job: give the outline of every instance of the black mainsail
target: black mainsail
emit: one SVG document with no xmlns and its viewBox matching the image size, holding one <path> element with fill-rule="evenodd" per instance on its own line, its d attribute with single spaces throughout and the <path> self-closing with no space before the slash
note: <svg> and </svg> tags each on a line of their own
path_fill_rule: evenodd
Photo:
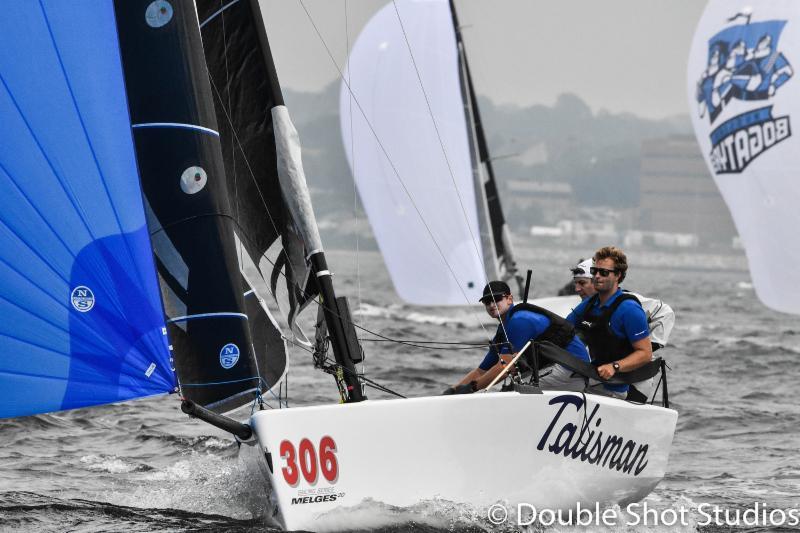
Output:
<svg viewBox="0 0 800 533">
<path fill-rule="evenodd" d="M 301 161 L 298 137 L 285 105 L 258 2 L 251 0 L 225 3 L 211 0 L 200 0 L 197 4 L 206 60 L 213 91 L 227 177 L 228 190 L 233 206 L 236 231 L 253 265 L 269 283 L 271 293 L 277 297 L 279 283 L 284 282 L 289 303 L 287 322 L 293 328 L 296 315 L 319 295 L 338 365 L 342 370 L 340 381 L 348 402 L 360 400 L 362 395 L 352 360 L 358 358 L 353 346 L 345 342 L 344 325 L 349 319 L 337 303 L 310 200 Z"/>
</svg>

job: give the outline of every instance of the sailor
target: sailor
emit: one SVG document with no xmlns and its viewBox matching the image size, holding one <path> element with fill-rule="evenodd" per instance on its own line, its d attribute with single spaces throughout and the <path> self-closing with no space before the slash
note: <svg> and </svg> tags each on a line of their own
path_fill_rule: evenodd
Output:
<svg viewBox="0 0 800 533">
<path fill-rule="evenodd" d="M 623 289 L 624 293 L 630 294 L 636 297 L 646 314 L 652 350 L 654 352 L 666 345 L 675 322 L 675 314 L 672 308 L 660 299 L 648 297 L 641 294 Z M 574 284 L 574 292 L 584 300 L 592 296 L 597 292 L 593 284 L 593 277 L 590 272 L 592 265 L 592 260 L 588 259 L 571 268 Z M 633 384 L 628 393 L 628 400 L 645 401 L 652 395 L 654 385 L 654 378 L 649 379 Z"/>
<path fill-rule="evenodd" d="M 493 318 L 500 320 L 492 345 L 480 365 L 465 376 L 456 386 L 448 388 L 443 394 L 468 393 L 485 388 L 502 372 L 506 365 L 529 340 L 548 341 L 569 352 L 574 356 L 586 362 L 590 360 L 586 347 L 575 334 L 573 325 L 557 315 L 540 307 L 527 303 L 515 304 L 509 287 L 504 281 L 491 281 L 484 289 L 480 302 L 484 304 L 487 313 Z M 549 390 L 583 391 L 586 386 L 585 378 L 574 373 L 568 368 L 556 363 L 552 363 L 540 371 L 540 388 Z"/>
<path fill-rule="evenodd" d="M 594 294 L 595 292 L 592 281 L 593 276 L 591 275 L 590 270 L 593 265 L 592 263 L 592 259 L 587 259 L 585 260 L 581 260 L 576 266 L 571 269 L 573 276 L 573 281 L 574 291 L 582 300 Z"/>
<path fill-rule="evenodd" d="M 585 299 L 568 315 L 567 320 L 576 325 L 588 347 L 600 378 L 609 379 L 619 372 L 629 372 L 647 364 L 652 359 L 652 349 L 646 315 L 641 305 L 634 295 L 622 291 L 619 287 L 627 273 L 627 259 L 622 249 L 611 246 L 598 249 L 593 258 L 593 265 L 590 269 L 595 294 Z M 594 383 L 586 391 L 624 399 L 627 397 L 628 385 L 618 385 Z"/>
</svg>

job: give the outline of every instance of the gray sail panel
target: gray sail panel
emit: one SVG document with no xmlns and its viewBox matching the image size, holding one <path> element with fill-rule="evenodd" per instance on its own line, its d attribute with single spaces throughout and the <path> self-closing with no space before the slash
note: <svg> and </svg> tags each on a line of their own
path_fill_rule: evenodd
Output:
<svg viewBox="0 0 800 533">
<path fill-rule="evenodd" d="M 298 133 L 289 116 L 286 106 L 277 106 L 272 109 L 272 114 L 278 158 L 278 175 L 283 196 L 295 223 L 310 254 L 322 250 L 322 244 L 312 208 L 310 195 L 306 181 L 301 159 L 301 151 Z"/>
</svg>

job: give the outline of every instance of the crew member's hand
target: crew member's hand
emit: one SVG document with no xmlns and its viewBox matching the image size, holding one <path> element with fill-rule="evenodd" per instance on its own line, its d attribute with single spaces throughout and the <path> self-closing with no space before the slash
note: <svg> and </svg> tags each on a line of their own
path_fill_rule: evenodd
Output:
<svg viewBox="0 0 800 533">
<path fill-rule="evenodd" d="M 613 364 L 605 364 L 598 367 L 597 370 L 598 374 L 604 379 L 609 379 L 614 376 L 616 372 L 612 365 Z"/>
</svg>

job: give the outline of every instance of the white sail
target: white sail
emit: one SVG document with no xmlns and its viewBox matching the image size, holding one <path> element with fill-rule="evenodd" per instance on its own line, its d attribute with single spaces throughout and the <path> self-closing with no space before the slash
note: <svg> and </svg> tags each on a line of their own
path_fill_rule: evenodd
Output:
<svg viewBox="0 0 800 533">
<path fill-rule="evenodd" d="M 389 4 L 377 13 L 365 27 L 353 46 L 341 93 L 340 108 L 344 144 L 363 204 L 398 294 L 408 302 L 424 305 L 461 305 L 477 302 L 486 280 L 480 236 L 467 126 L 461 94 L 457 52 L 450 8 L 446 0 L 405 0 Z"/>
<path fill-rule="evenodd" d="M 794 70 L 800 62 L 800 3 L 793 0 L 750 0 L 746 1 L 711 0 L 698 24 L 688 62 L 688 93 L 692 119 L 700 148 L 711 172 L 730 210 L 746 250 L 751 273 L 757 295 L 767 306 L 783 312 L 800 313 L 800 286 L 784 281 L 795 265 L 800 264 L 800 250 L 796 235 L 800 197 L 800 181 L 796 175 L 800 164 L 800 140 L 792 134 L 792 123 L 800 114 L 800 80 L 795 79 Z"/>
</svg>

